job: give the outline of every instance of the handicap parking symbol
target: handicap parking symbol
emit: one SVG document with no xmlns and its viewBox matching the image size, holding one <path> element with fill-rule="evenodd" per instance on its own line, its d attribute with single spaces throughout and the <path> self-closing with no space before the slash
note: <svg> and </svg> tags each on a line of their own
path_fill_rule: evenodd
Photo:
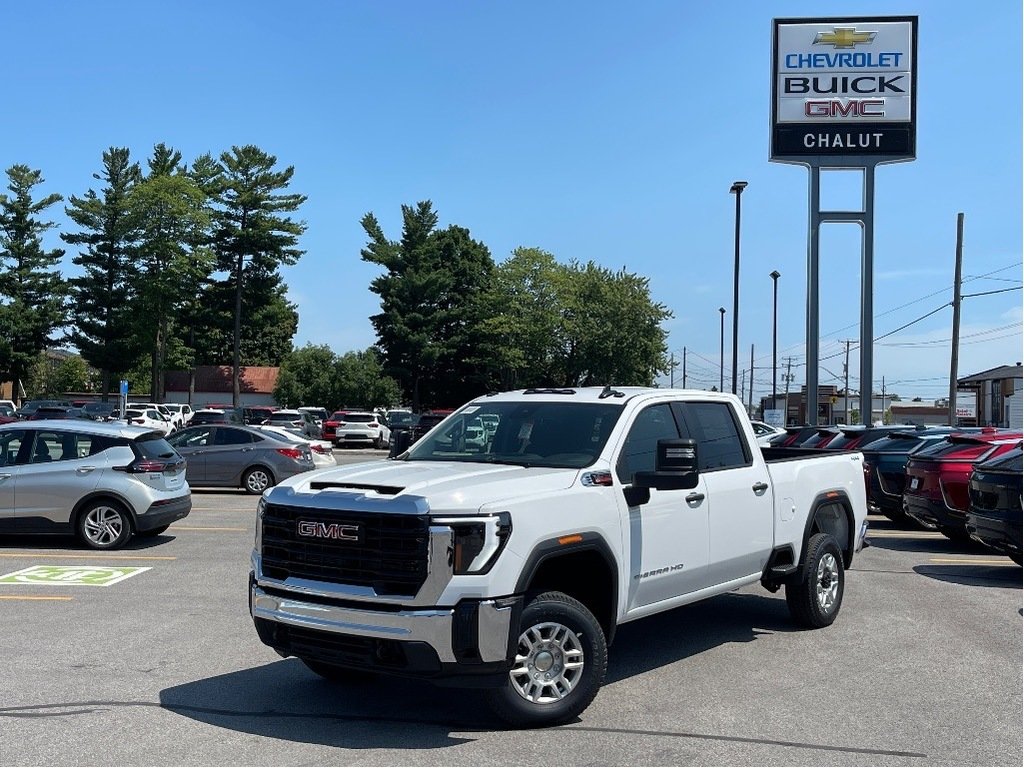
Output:
<svg viewBox="0 0 1024 768">
<path fill-rule="evenodd" d="M 150 569 L 149 567 L 115 567 L 36 565 L 13 572 L 0 577 L 0 584 L 38 584 L 67 586 L 74 585 L 108 587 Z"/>
</svg>

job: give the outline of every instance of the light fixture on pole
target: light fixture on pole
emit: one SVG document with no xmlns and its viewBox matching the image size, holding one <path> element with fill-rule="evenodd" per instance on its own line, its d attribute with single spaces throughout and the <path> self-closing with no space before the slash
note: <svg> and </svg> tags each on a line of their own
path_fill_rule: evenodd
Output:
<svg viewBox="0 0 1024 768">
<path fill-rule="evenodd" d="M 777 283 L 778 279 L 781 275 L 776 269 L 769 274 L 773 281 L 773 336 L 772 355 L 773 359 L 772 374 L 772 408 L 774 411 L 777 407 L 776 397 L 777 367 L 777 304 L 778 292 Z"/>
<path fill-rule="evenodd" d="M 736 205 L 735 216 L 735 246 L 733 298 L 732 383 L 732 393 L 737 394 L 738 340 L 738 319 L 740 250 L 741 195 L 748 183 L 744 181 L 735 181 L 730 188 L 730 193 L 735 194 Z"/>
<path fill-rule="evenodd" d="M 726 311 L 724 307 L 719 308 L 721 323 L 720 346 L 720 380 L 719 391 L 724 391 L 724 316 Z"/>
</svg>

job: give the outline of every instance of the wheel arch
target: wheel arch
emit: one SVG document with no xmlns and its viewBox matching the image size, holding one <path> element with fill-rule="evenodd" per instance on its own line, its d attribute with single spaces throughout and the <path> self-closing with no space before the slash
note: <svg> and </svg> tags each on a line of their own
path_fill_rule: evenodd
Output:
<svg viewBox="0 0 1024 768">
<path fill-rule="evenodd" d="M 81 498 L 74 507 L 69 520 L 72 532 L 77 532 L 79 520 L 88 505 L 97 501 L 108 500 L 117 503 L 127 511 L 132 534 L 137 533 L 137 513 L 132 504 L 122 495 L 112 490 L 94 490 Z"/>
<path fill-rule="evenodd" d="M 844 567 L 848 569 L 853 559 L 855 543 L 855 521 L 852 504 L 846 492 L 842 490 L 830 490 L 818 494 L 812 502 L 805 526 L 802 542 L 800 561 L 801 566 L 806 560 L 807 545 L 813 533 L 824 533 L 832 535 L 838 543 L 843 555 Z"/>
<path fill-rule="evenodd" d="M 578 534 L 578 540 L 563 543 L 566 537 L 545 540 L 536 545 L 527 559 L 516 584 L 516 594 L 524 594 L 530 592 L 560 591 L 580 601 L 594 615 L 605 634 L 607 644 L 611 645 L 614 638 L 617 622 L 618 596 L 618 568 L 610 546 L 600 534 L 593 532 Z"/>
<path fill-rule="evenodd" d="M 239 487 L 245 489 L 245 481 L 248 474 L 254 470 L 259 469 L 263 470 L 269 475 L 271 482 L 268 488 L 277 485 L 278 479 L 273 469 L 265 461 L 257 461 L 245 467 L 239 477 Z"/>
</svg>

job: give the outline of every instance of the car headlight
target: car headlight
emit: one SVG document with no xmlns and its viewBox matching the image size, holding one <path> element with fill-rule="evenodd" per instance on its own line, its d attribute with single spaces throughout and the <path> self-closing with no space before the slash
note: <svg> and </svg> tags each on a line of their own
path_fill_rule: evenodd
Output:
<svg viewBox="0 0 1024 768">
<path fill-rule="evenodd" d="M 454 534 L 454 546 L 452 554 L 453 571 L 455 575 L 475 574 L 486 573 L 492 566 L 509 538 L 512 531 L 511 517 L 507 511 L 486 516 L 433 518 L 431 523 L 450 526 Z"/>
</svg>

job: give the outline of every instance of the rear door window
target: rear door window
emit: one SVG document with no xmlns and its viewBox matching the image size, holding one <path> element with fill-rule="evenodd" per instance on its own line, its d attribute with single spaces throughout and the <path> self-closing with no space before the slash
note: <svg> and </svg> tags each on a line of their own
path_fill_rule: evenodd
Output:
<svg viewBox="0 0 1024 768">
<path fill-rule="evenodd" d="M 249 444 L 255 441 L 259 437 L 246 431 L 232 428 L 220 427 L 216 432 L 214 444 L 219 446 L 240 445 Z"/>
</svg>

